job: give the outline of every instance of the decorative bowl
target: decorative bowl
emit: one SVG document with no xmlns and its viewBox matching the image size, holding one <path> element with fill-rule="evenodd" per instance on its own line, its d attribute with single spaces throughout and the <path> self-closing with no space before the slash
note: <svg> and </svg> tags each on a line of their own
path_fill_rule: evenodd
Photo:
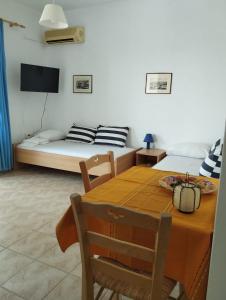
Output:
<svg viewBox="0 0 226 300">
<path fill-rule="evenodd" d="M 186 175 L 173 175 L 169 176 L 166 176 L 160 179 L 159 182 L 160 186 L 169 190 L 173 191 L 174 187 L 181 184 L 181 183 L 185 183 L 187 182 L 187 178 Z M 210 181 L 206 179 L 201 179 L 198 177 L 193 176 L 189 176 L 189 182 L 192 183 L 201 188 L 201 193 L 204 194 L 208 194 L 216 191 L 217 190 L 217 186 L 213 183 Z"/>
</svg>

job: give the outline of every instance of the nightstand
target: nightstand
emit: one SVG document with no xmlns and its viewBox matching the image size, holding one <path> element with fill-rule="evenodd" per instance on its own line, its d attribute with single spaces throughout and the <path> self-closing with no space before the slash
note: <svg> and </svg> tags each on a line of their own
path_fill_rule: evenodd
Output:
<svg viewBox="0 0 226 300">
<path fill-rule="evenodd" d="M 146 149 L 144 148 L 136 152 L 136 165 L 145 164 L 151 166 L 155 165 L 157 163 L 161 160 L 166 156 L 166 151 L 161 149 Z"/>
</svg>

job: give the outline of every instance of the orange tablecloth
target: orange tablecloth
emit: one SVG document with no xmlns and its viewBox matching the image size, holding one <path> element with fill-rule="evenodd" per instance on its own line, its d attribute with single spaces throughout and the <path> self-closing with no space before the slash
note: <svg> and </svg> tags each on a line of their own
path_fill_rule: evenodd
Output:
<svg viewBox="0 0 226 300">
<path fill-rule="evenodd" d="M 214 222 L 216 201 L 216 192 L 208 195 L 203 195 L 200 208 L 193 214 L 183 214 L 176 210 L 172 205 L 172 192 L 164 189 L 159 186 L 159 179 L 164 176 L 170 175 L 175 173 L 156 170 L 149 168 L 137 166 L 132 168 L 93 190 L 83 196 L 83 200 L 98 202 L 106 202 L 127 207 L 148 213 L 160 213 L 164 211 L 172 213 L 172 228 L 166 266 L 166 276 L 175 279 L 183 284 L 188 298 L 192 300 L 204 300 L 205 296 L 208 277 L 208 273 L 212 235 L 214 226 Z M 134 224 L 134 228 L 117 227 L 104 223 L 99 220 L 93 220 L 89 219 L 89 226 L 102 233 L 131 241 L 137 242 L 146 246 L 151 246 L 153 242 L 153 237 L 150 232 L 146 232 L 139 229 Z M 64 251 L 72 244 L 78 241 L 76 229 L 71 206 L 57 225 L 56 232 L 60 247 Z M 147 263 L 128 258 L 121 259 L 129 265 L 149 270 Z M 218 180 L 210 179 L 213 182 L 218 185 Z M 95 254 L 110 255 L 105 253 L 97 253 Z"/>
</svg>

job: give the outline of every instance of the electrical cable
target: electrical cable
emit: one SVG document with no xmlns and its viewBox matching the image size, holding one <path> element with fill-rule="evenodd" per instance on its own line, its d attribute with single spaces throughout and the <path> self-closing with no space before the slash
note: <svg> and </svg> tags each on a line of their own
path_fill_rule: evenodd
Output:
<svg viewBox="0 0 226 300">
<path fill-rule="evenodd" d="M 48 94 L 47 92 L 44 105 L 42 115 L 41 117 L 40 128 L 38 131 L 38 133 L 41 129 L 42 131 L 43 123 L 43 118 L 46 110 L 46 106 L 48 98 Z"/>
</svg>

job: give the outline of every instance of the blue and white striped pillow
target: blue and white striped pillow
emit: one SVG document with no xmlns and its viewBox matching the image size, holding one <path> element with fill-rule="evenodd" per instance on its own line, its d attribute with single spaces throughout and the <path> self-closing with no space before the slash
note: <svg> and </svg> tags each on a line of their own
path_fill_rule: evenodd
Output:
<svg viewBox="0 0 226 300">
<path fill-rule="evenodd" d="M 221 139 L 219 139 L 212 147 L 209 153 L 209 154 L 203 162 L 200 168 L 200 175 L 201 175 L 214 178 L 218 178 L 220 177 L 221 169 L 222 158 L 223 146 Z"/>
<path fill-rule="evenodd" d="M 127 137 L 129 132 L 129 128 L 127 127 L 109 126 L 105 126 L 99 125 L 101 126 L 98 126 L 96 135 L 95 139 L 94 144 L 103 145 L 107 145 L 120 147 L 124 147 L 126 143 Z"/>
<path fill-rule="evenodd" d="M 80 126 L 78 126 L 74 123 L 70 129 L 66 137 L 66 141 L 76 142 L 83 143 L 93 143 L 94 141 L 97 129 L 96 128 L 92 128 Z"/>
</svg>

